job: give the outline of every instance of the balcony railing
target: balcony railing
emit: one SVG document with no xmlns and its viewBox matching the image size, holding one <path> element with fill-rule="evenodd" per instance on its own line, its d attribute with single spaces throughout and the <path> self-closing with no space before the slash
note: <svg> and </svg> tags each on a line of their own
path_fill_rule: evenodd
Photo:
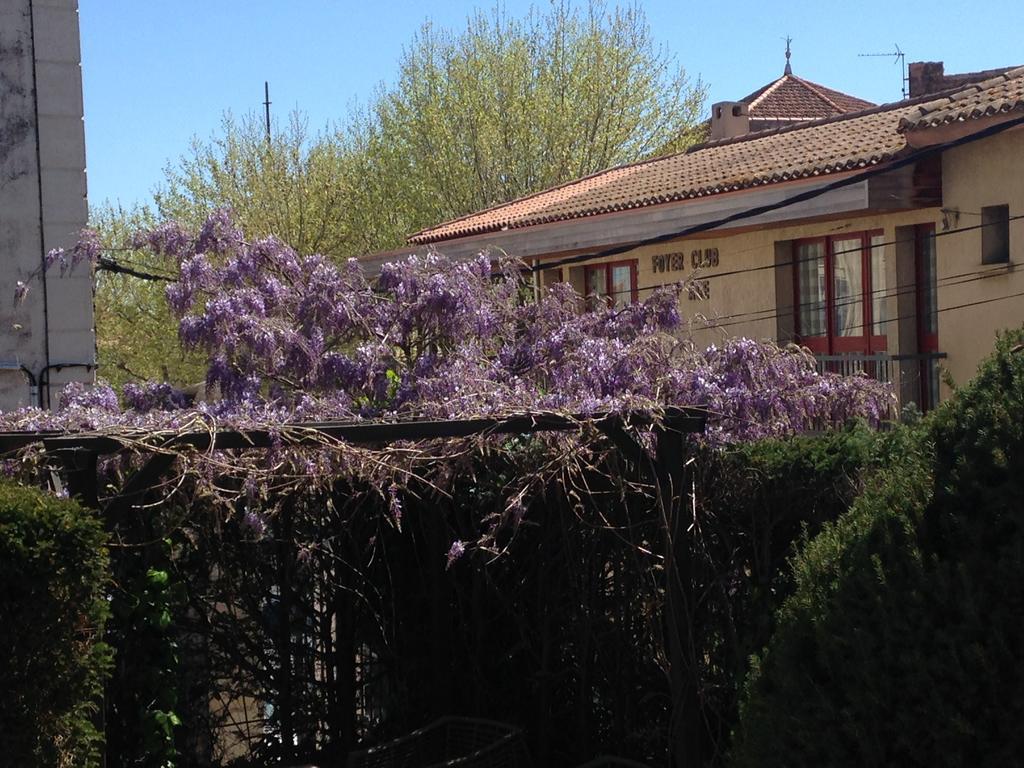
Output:
<svg viewBox="0 0 1024 768">
<path fill-rule="evenodd" d="M 912 402 L 922 411 L 930 411 L 939 403 L 940 361 L 947 357 L 946 353 L 934 352 L 932 353 L 904 354 L 891 355 L 886 353 L 865 354 L 861 353 L 850 353 L 827 355 L 816 355 L 816 366 L 819 372 L 828 372 L 843 375 L 863 374 L 882 382 L 891 383 L 894 387 L 901 407 Z"/>
</svg>

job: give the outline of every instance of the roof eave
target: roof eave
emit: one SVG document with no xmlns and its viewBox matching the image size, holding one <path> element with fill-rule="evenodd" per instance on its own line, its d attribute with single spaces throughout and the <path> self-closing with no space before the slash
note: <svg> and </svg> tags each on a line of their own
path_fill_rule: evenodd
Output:
<svg viewBox="0 0 1024 768">
<path fill-rule="evenodd" d="M 1020 107 L 1003 112 L 976 117 L 958 119 L 937 124 L 932 124 L 922 121 L 900 127 L 909 147 L 919 149 L 948 143 L 971 135 L 992 127 L 1020 120 L 1024 111 L 1024 103 Z"/>
<path fill-rule="evenodd" d="M 650 206 L 610 211 L 582 218 L 562 219 L 519 227 L 466 233 L 429 244 L 445 254 L 459 258 L 468 257 L 488 248 L 497 248 L 524 259 L 589 250 L 643 240 L 651 236 L 721 219 L 731 213 L 759 210 L 765 204 L 773 208 L 770 212 L 745 218 L 732 225 L 715 228 L 718 233 L 732 229 L 811 219 L 828 214 L 859 214 L 869 207 L 868 181 L 857 182 L 810 202 L 786 206 L 776 206 L 780 202 L 817 187 L 825 187 L 845 178 L 853 177 L 864 172 L 863 166 L 832 173 L 749 187 L 731 192 L 681 200 Z"/>
</svg>

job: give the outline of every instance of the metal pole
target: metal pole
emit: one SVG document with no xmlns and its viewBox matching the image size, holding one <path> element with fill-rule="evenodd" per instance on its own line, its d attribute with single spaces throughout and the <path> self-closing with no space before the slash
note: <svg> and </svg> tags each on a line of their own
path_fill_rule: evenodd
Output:
<svg viewBox="0 0 1024 768">
<path fill-rule="evenodd" d="M 269 85 L 268 81 L 265 81 L 265 99 L 264 103 L 265 111 L 265 121 L 266 139 L 269 144 L 271 140 L 270 107 L 271 103 L 269 99 Z"/>
</svg>

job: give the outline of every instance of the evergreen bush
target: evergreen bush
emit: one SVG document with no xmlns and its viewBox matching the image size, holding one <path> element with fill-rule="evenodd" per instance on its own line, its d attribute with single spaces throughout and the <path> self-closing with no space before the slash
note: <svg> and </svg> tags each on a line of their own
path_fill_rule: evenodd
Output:
<svg viewBox="0 0 1024 768">
<path fill-rule="evenodd" d="M 99 521 L 73 501 L 60 499 L 32 489 L 0 482 L 0 702 L 0 764 L 31 768 L 96 765 L 101 737 L 94 720 L 103 682 L 110 665 L 109 650 L 99 638 L 107 612 L 105 593 L 109 577 L 105 534 Z"/>
<path fill-rule="evenodd" d="M 778 609 L 793 590 L 793 575 L 788 563 L 802 544 L 847 511 L 872 476 L 901 452 L 901 442 L 894 433 L 880 432 L 856 422 L 844 429 L 818 434 L 742 443 L 703 452 L 695 463 L 699 535 L 691 540 L 702 566 L 693 574 L 702 598 L 694 625 L 705 663 L 702 672 L 704 714 L 713 741 L 723 749 L 737 723 L 739 699 L 752 656 L 771 639 Z"/>
<path fill-rule="evenodd" d="M 1020 332 L 1000 338 L 996 353 L 982 365 L 976 378 L 933 416 L 920 434 L 901 431 L 902 456 L 845 516 L 825 528 L 794 561 L 795 591 L 779 612 L 777 630 L 750 675 L 733 757 L 736 766 L 1014 765 L 1024 753 L 1024 644 L 1024 585 L 1024 354 L 1019 354 Z"/>
</svg>

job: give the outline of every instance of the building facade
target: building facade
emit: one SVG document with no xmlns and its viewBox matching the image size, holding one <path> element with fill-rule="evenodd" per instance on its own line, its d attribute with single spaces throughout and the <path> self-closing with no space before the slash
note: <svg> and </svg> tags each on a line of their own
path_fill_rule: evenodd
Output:
<svg viewBox="0 0 1024 768">
<path fill-rule="evenodd" d="M 95 366 L 92 277 L 89 264 L 81 264 L 65 276 L 42 271 L 45 254 L 52 248 L 73 246 L 87 218 L 82 87 L 77 0 L 0 0 L 0 263 L 0 411 L 35 404 L 49 405 L 68 381 L 93 381 Z M 15 295 L 24 293 L 22 301 L 15 301 Z"/>
<path fill-rule="evenodd" d="M 591 299 L 622 303 L 641 299 L 656 287 L 686 280 L 681 307 L 698 344 L 738 335 L 800 343 L 817 355 L 821 369 L 864 373 L 894 382 L 903 401 L 931 408 L 953 383 L 964 383 L 990 350 L 996 332 L 1024 324 L 1024 211 L 1024 67 L 936 94 L 708 142 L 684 153 L 614 169 L 416 233 L 409 241 L 459 258 L 493 247 L 524 259 L 535 267 L 538 286 L 565 279 Z"/>
</svg>

